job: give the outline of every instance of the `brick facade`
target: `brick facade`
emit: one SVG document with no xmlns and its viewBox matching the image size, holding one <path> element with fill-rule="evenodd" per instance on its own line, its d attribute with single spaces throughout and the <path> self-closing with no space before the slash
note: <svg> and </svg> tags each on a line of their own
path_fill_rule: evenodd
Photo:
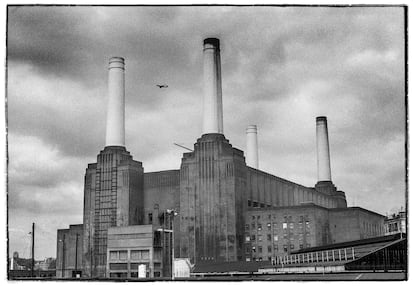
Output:
<svg viewBox="0 0 414 286">
<path fill-rule="evenodd" d="M 277 256 L 287 255 L 294 251 L 306 248 L 319 246 L 380 236 L 383 235 L 382 225 L 384 220 L 384 216 L 378 214 L 358 207 L 335 209 L 325 208 L 311 203 L 296 206 L 282 207 L 272 207 L 265 209 L 255 209 L 251 208 L 247 211 L 245 228 L 246 258 L 247 261 L 255 261 L 269 260 Z"/>
</svg>

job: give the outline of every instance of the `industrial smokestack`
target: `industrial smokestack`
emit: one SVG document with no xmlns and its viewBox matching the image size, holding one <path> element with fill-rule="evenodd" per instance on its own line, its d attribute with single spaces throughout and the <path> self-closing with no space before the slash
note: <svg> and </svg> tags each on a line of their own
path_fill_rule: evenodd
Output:
<svg viewBox="0 0 414 286">
<path fill-rule="evenodd" d="M 204 93 L 203 116 L 203 134 L 212 133 L 219 133 L 223 134 L 223 122 L 222 99 L 221 72 L 220 47 L 219 39 L 215 38 L 208 38 L 204 40 L 203 52 L 204 62 Z"/>
<path fill-rule="evenodd" d="M 258 147 L 257 130 L 257 126 L 255 125 L 249 125 L 246 130 L 247 139 L 246 148 L 246 164 L 251 167 L 258 169 Z"/>
<path fill-rule="evenodd" d="M 318 182 L 325 181 L 331 181 L 330 155 L 329 148 L 328 130 L 327 125 L 327 118 L 323 116 L 316 118 L 316 124 L 317 154 L 318 176 Z"/>
<path fill-rule="evenodd" d="M 108 87 L 108 99 L 107 114 L 106 137 L 106 146 L 125 146 L 125 83 L 124 68 L 125 70 L 124 58 L 120 57 L 113 57 L 109 60 Z"/>
</svg>

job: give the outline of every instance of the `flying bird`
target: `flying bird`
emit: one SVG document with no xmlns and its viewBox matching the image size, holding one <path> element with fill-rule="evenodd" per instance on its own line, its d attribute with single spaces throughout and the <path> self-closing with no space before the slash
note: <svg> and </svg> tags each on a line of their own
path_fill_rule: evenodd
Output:
<svg viewBox="0 0 414 286">
<path fill-rule="evenodd" d="M 155 85 L 158 86 L 160 88 L 168 88 L 168 85 L 165 84 L 161 85 L 157 85 L 159 84 Z"/>
</svg>

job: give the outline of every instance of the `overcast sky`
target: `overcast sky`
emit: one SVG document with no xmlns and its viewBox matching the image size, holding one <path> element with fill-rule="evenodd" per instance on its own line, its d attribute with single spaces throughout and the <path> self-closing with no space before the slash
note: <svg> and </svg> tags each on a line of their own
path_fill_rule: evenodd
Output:
<svg viewBox="0 0 414 286">
<path fill-rule="evenodd" d="M 173 169 L 179 169 L 183 150 L 172 143 L 180 143 L 191 148 L 201 134 L 202 120 L 202 40 L 211 36 L 220 38 L 221 47 L 224 117 L 224 133 L 234 147 L 245 150 L 245 129 L 248 124 L 257 124 L 259 135 L 259 166 L 264 171 L 309 187 L 314 186 L 317 180 L 316 159 L 315 116 L 327 116 L 331 153 L 332 178 L 335 185 L 346 194 L 349 206 L 356 205 L 383 214 L 398 210 L 405 202 L 405 111 L 404 10 L 397 7 L 368 8 L 285 7 L 9 7 L 8 16 L 7 102 L 8 106 L 8 201 L 10 252 L 19 251 L 20 255 L 30 257 L 30 223 L 36 222 L 36 259 L 56 255 L 56 229 L 82 223 L 84 173 L 88 163 L 96 162 L 96 156 L 105 145 L 107 66 L 110 56 L 123 56 L 126 61 L 126 146 L 136 160 L 142 161 L 146 172 Z M 168 84 L 168 89 L 158 89 L 155 84 Z"/>
</svg>

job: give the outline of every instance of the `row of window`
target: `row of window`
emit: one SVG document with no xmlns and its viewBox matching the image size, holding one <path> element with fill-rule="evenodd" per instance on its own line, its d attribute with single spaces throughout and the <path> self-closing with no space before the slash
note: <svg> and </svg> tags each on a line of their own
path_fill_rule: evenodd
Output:
<svg viewBox="0 0 414 286">
<path fill-rule="evenodd" d="M 309 219 L 308 215 L 300 216 L 297 217 L 297 218 L 299 222 L 309 221 Z M 283 216 L 283 221 L 286 222 L 291 222 L 293 221 L 292 216 L 288 216 L 287 215 Z M 256 220 L 256 218 L 258 222 L 261 218 L 261 216 L 259 215 L 252 215 L 251 218 L 252 220 Z M 267 217 L 268 220 L 270 220 L 272 219 L 272 215 L 270 214 L 268 214 Z M 273 215 L 273 219 L 275 219 L 278 217 L 275 215 Z M 262 217 L 265 218 L 265 216 Z"/>
<path fill-rule="evenodd" d="M 248 207 L 261 208 L 269 207 L 270 209 L 271 205 L 270 204 L 258 203 L 260 202 L 248 200 Z"/>
<path fill-rule="evenodd" d="M 246 246 L 246 254 L 255 253 L 263 253 L 263 246 Z M 279 252 L 279 246 L 275 244 L 273 245 L 267 245 L 267 253 L 278 252 Z M 281 249 L 282 251 L 282 248 L 284 252 L 288 252 L 289 247 L 291 250 L 295 249 L 295 245 L 293 244 L 284 244 Z M 309 243 L 305 243 L 307 244 L 299 244 L 299 249 L 307 248 L 311 247 L 311 244 Z"/>
<path fill-rule="evenodd" d="M 282 229 L 288 229 L 286 228 L 294 229 L 295 224 L 293 222 L 287 223 L 288 222 L 284 222 L 280 225 L 282 225 Z M 303 228 L 304 225 L 307 228 L 305 229 L 310 229 L 310 222 L 308 221 L 304 221 L 306 222 L 299 221 L 297 224 L 299 228 Z M 273 224 L 269 223 L 266 224 L 268 232 L 272 230 L 272 224 L 275 231 L 278 227 L 278 223 L 274 222 Z M 255 230 L 256 228 L 256 223 L 254 222 L 250 223 L 252 224 L 247 224 L 245 225 L 245 229 L 247 232 L 250 228 L 251 225 L 251 230 Z M 261 223 L 257 223 L 257 231 L 262 231 L 262 225 Z"/>
<path fill-rule="evenodd" d="M 131 250 L 130 253 L 130 260 L 149 260 L 149 250 Z M 120 251 L 110 251 L 110 260 L 119 260 L 124 261 L 128 260 L 128 252 L 127 250 L 124 250 Z"/>
<path fill-rule="evenodd" d="M 112 270 L 128 270 L 128 263 L 110 263 L 109 265 L 109 269 Z M 139 265 L 146 265 L 146 269 L 149 269 L 149 263 L 130 263 L 129 265 L 129 269 L 132 270 L 137 270 L 139 269 Z"/>
<path fill-rule="evenodd" d="M 248 242 L 256 242 L 256 237 L 258 242 L 264 241 L 263 240 L 263 235 L 257 235 L 257 236 L 254 234 L 248 235 L 250 234 L 246 234 L 245 237 L 245 241 Z M 273 237 L 273 241 L 276 242 L 279 240 L 279 236 L 278 235 L 274 235 L 268 234 L 266 235 L 267 241 L 272 241 L 272 235 Z M 294 240 L 295 237 L 293 235 L 289 235 L 286 233 L 283 234 L 283 239 L 286 240 Z M 304 235 L 305 236 L 309 236 L 310 234 L 310 232 L 306 232 L 304 233 L 300 233 L 298 238 L 300 239 L 298 240 L 303 240 Z"/>
<path fill-rule="evenodd" d="M 254 257 L 250 258 L 248 257 L 247 256 L 246 261 L 262 261 L 266 258 L 262 257 Z M 267 257 L 268 261 L 272 261 L 272 257 L 270 256 Z"/>
</svg>

